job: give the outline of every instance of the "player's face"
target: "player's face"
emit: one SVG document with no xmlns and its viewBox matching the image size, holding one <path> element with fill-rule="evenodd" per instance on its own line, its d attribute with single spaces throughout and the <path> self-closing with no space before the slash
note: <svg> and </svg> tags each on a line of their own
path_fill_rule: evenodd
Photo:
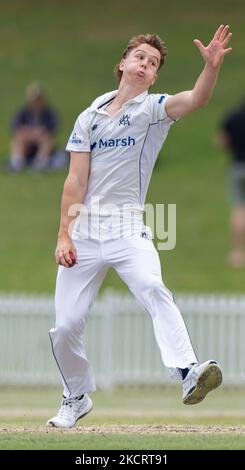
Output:
<svg viewBox="0 0 245 470">
<path fill-rule="evenodd" d="M 144 89 L 148 89 L 152 85 L 153 85 L 157 78 L 157 71 L 159 67 L 160 63 L 160 52 L 153 47 L 147 44 L 141 44 L 132 50 L 130 52 L 126 58 L 121 60 L 120 65 L 120 70 L 123 71 L 123 79 L 131 83 L 136 83 L 141 84 Z"/>
</svg>

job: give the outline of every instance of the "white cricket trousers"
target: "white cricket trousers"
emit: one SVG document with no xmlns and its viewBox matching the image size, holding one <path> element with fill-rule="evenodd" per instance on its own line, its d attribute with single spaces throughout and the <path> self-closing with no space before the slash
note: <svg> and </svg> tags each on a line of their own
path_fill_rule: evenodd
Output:
<svg viewBox="0 0 245 470">
<path fill-rule="evenodd" d="M 50 330 L 50 337 L 54 356 L 61 374 L 65 397 L 74 397 L 96 390 L 95 381 L 86 354 L 82 338 L 91 306 L 108 269 L 112 266 L 121 278 L 128 286 L 130 290 L 151 316 L 156 340 L 160 349 L 162 360 L 166 367 L 176 371 L 180 368 L 186 368 L 189 364 L 198 362 L 182 317 L 174 301 L 171 292 L 163 285 L 159 256 L 151 240 L 143 238 L 133 239 L 119 239 L 104 241 L 93 239 L 87 239 L 73 240 L 77 250 L 78 258 L 78 264 L 71 268 L 59 267 L 57 277 L 55 301 L 56 317 L 55 328 Z"/>
</svg>

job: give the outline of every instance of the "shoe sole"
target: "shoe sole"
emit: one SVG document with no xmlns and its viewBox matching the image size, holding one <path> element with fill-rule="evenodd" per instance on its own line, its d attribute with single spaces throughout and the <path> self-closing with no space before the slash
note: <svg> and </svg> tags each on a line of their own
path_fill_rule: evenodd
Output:
<svg viewBox="0 0 245 470">
<path fill-rule="evenodd" d="M 209 364 L 201 373 L 197 379 L 197 383 L 196 386 L 191 393 L 184 398 L 183 403 L 187 405 L 197 404 L 203 400 L 209 392 L 215 389 L 221 385 L 222 381 L 222 373 L 220 369 L 217 364 Z"/>
</svg>

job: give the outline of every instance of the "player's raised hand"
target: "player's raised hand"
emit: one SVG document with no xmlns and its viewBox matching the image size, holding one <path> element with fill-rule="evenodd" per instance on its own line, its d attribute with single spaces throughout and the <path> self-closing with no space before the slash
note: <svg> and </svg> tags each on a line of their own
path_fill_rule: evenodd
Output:
<svg viewBox="0 0 245 470">
<path fill-rule="evenodd" d="M 229 30 L 229 25 L 221 25 L 217 30 L 213 38 L 209 44 L 205 47 L 200 40 L 196 39 L 193 41 L 200 51 L 206 63 L 214 67 L 220 67 L 224 59 L 224 56 L 232 51 L 231 47 L 228 48 L 226 47 L 232 36 L 232 34 Z"/>
</svg>

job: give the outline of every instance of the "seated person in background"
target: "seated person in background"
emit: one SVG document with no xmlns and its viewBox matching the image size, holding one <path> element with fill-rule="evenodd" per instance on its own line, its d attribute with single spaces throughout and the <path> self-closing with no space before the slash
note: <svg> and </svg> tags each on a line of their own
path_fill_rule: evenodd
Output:
<svg viewBox="0 0 245 470">
<path fill-rule="evenodd" d="M 54 137 L 57 129 L 58 119 L 56 114 L 49 105 L 46 94 L 42 87 L 38 83 L 28 85 L 26 92 L 26 96 L 27 102 L 25 106 L 17 112 L 12 121 L 12 126 L 13 136 L 11 144 L 11 154 L 8 166 L 10 170 L 19 171 L 28 167 L 37 170 L 55 169 L 63 167 L 65 155 L 55 149 Z"/>
</svg>

